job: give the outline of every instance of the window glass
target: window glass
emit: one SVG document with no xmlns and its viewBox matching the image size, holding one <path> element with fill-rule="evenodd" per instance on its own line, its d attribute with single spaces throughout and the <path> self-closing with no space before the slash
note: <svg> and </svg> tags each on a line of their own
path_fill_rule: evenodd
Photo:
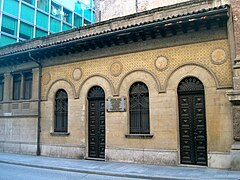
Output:
<svg viewBox="0 0 240 180">
<path fill-rule="evenodd" d="M 37 11 L 37 17 L 36 22 L 37 26 L 44 27 L 42 28 L 48 29 L 48 15 L 45 14 L 39 11 Z"/>
<path fill-rule="evenodd" d="M 4 100 L 3 99 L 4 91 L 4 76 L 0 76 L 0 101 Z"/>
<path fill-rule="evenodd" d="M 91 22 L 85 19 L 84 20 L 84 26 L 92 24 L 91 23 Z"/>
<path fill-rule="evenodd" d="M 20 95 L 21 83 L 21 75 L 19 74 L 15 74 L 17 75 L 13 75 L 13 100 L 19 100 L 20 99 Z"/>
<path fill-rule="evenodd" d="M 50 31 L 54 33 L 56 32 L 60 32 L 60 28 L 61 24 L 60 21 L 57 20 L 51 17 L 50 24 Z"/>
<path fill-rule="evenodd" d="M 2 18 L 2 31 L 9 34 L 14 35 L 16 36 L 17 34 L 17 20 L 12 18 L 5 15 L 3 15 Z"/>
<path fill-rule="evenodd" d="M 61 30 L 65 31 L 71 29 L 72 27 L 64 23 L 63 24 L 63 29 Z"/>
<path fill-rule="evenodd" d="M 76 14 L 74 14 L 74 26 L 78 27 L 82 26 L 83 22 L 82 24 L 82 18 Z"/>
<path fill-rule="evenodd" d="M 68 120 L 68 96 L 66 92 L 62 89 L 61 89 L 59 90 L 58 90 L 55 96 L 55 113 L 54 111 L 55 117 L 54 128 L 54 132 L 67 132 Z"/>
<path fill-rule="evenodd" d="M 40 37 L 48 35 L 48 32 L 46 31 L 44 31 L 40 29 L 36 28 L 36 37 Z"/>
<path fill-rule="evenodd" d="M 16 43 L 16 39 L 6 36 L 2 34 L 1 37 L 0 42 L 0 46 L 4 46 L 10 44 Z"/>
<path fill-rule="evenodd" d="M 92 14 L 91 21 L 94 22 L 95 22 L 95 12 L 93 10 L 92 12 L 91 16 Z"/>
<path fill-rule="evenodd" d="M 21 19 L 25 20 L 29 22 L 34 23 L 34 8 L 28 6 L 24 4 L 22 4 L 21 9 Z"/>
<path fill-rule="evenodd" d="M 82 15 L 83 11 L 83 6 L 81 2 L 80 1 L 76 1 L 75 3 L 74 12 L 79 13 L 77 14 Z"/>
<path fill-rule="evenodd" d="M 35 4 L 35 0 L 21 0 L 28 3 L 34 6 Z"/>
<path fill-rule="evenodd" d="M 16 0 L 5 0 L 4 3 L 3 7 L 3 11 L 4 11 L 17 17 L 18 17 L 19 7 L 19 2 Z"/>
<path fill-rule="evenodd" d="M 95 7 L 95 3 L 94 0 L 90 0 L 90 5 L 93 9 Z"/>
<path fill-rule="evenodd" d="M 77 11 L 79 10 L 77 9 L 82 9 L 84 5 L 85 7 L 90 7 L 94 6 L 94 2 L 91 0 L 54 0 L 54 2 L 55 2 L 62 5 L 68 9 L 72 11 L 78 12 Z"/>
<path fill-rule="evenodd" d="M 32 73 L 28 72 L 29 73 L 24 73 L 24 99 L 31 99 L 32 93 Z"/>
<path fill-rule="evenodd" d="M 19 37 L 25 39 L 31 39 L 33 36 L 33 26 L 26 24 L 22 22 L 20 24 L 20 28 Z"/>
<path fill-rule="evenodd" d="M 148 134 L 150 133 L 149 118 L 149 95 L 147 86 L 144 83 L 140 82 L 135 82 L 130 88 L 129 94 L 129 98 L 130 102 L 129 101 L 130 123 L 130 134 Z"/>
<path fill-rule="evenodd" d="M 84 12 L 84 18 L 89 19 L 87 20 L 91 20 L 91 9 L 85 9 Z"/>
<path fill-rule="evenodd" d="M 63 11 L 63 21 L 67 22 L 71 24 L 72 24 L 72 12 L 64 8 Z"/>
<path fill-rule="evenodd" d="M 37 8 L 38 8 L 46 12 L 50 11 L 49 10 L 49 0 L 37 0 Z"/>
<path fill-rule="evenodd" d="M 52 1 L 51 8 L 51 14 L 56 17 L 60 18 L 60 14 L 61 10 L 60 8 L 62 8 L 60 6 L 53 2 Z"/>
</svg>

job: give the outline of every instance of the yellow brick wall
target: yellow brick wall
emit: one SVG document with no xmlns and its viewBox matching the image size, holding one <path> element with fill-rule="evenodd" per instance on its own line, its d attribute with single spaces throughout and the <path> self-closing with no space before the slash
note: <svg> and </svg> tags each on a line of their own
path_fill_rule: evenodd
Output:
<svg viewBox="0 0 240 180">
<path fill-rule="evenodd" d="M 227 39 L 223 40 L 219 40 L 159 49 L 150 50 L 102 58 L 62 65 L 47 67 L 43 69 L 42 95 L 47 101 L 42 101 L 41 140 L 42 144 L 49 145 L 82 147 L 81 148 L 85 149 L 84 156 L 87 156 L 88 142 L 88 115 L 87 94 L 89 89 L 95 85 L 99 85 L 104 89 L 106 98 L 113 96 L 112 92 L 109 87 L 112 82 L 115 89 L 121 84 L 119 92 L 119 96 L 127 97 L 129 88 L 134 81 L 141 80 L 148 85 L 150 102 L 150 132 L 154 135 L 152 139 L 133 139 L 125 137 L 129 130 L 129 116 L 128 111 L 122 112 L 106 113 L 106 147 L 109 152 L 119 149 L 151 149 L 177 152 L 179 148 L 178 105 L 176 89 L 180 80 L 188 75 L 195 76 L 201 80 L 205 87 L 206 111 L 207 130 L 208 152 L 229 152 L 232 138 L 231 109 L 231 105 L 225 95 L 226 89 L 220 89 L 223 87 L 231 87 L 232 83 L 231 78 L 231 66 L 228 43 Z M 64 88 L 69 94 L 69 109 L 68 126 L 70 135 L 65 137 L 49 135 L 53 131 L 54 113 L 54 93 L 60 88 Z M 224 63 L 217 65 L 212 62 L 212 53 L 217 49 L 223 50 L 226 56 Z M 159 71 L 155 66 L 156 59 L 161 56 L 168 59 L 168 66 L 165 70 Z M 122 74 L 115 76 L 111 75 L 110 68 L 113 62 L 120 62 L 122 65 Z M 80 67 L 82 74 L 80 80 L 73 80 L 73 70 Z M 161 85 L 161 90 L 166 92 L 160 94 L 156 86 L 156 81 L 153 76 L 157 78 Z M 125 78 L 126 74 L 137 69 L 144 69 L 152 74 L 141 71 L 130 74 Z M 90 79 L 87 79 L 96 73 L 102 75 Z M 78 93 L 77 98 L 73 96 L 72 90 Z M 46 98 L 50 87 L 51 89 L 47 100 Z M 177 68 L 185 64 L 189 65 L 177 69 Z M 107 82 L 103 77 L 106 77 L 111 83 Z M 51 78 L 47 78 L 46 74 L 50 74 Z M 67 80 L 55 82 L 60 79 Z M 82 85 L 82 90 L 78 91 Z M 71 82 L 69 85 L 66 81 Z M 216 90 L 216 86 L 220 88 Z"/>
<path fill-rule="evenodd" d="M 127 73 L 132 71 L 136 69 L 145 69 L 151 72 L 157 76 L 161 85 L 161 90 L 165 90 L 166 87 L 164 87 L 167 79 L 174 70 L 176 68 L 184 64 L 195 63 L 203 66 L 211 70 L 216 77 L 219 83 L 219 87 L 232 87 L 231 74 L 231 66 L 229 48 L 227 39 L 198 43 L 173 47 L 151 50 L 120 55 L 96 59 L 74 63 L 55 66 L 47 67 L 43 69 L 43 75 L 42 94 L 43 98 L 46 98 L 46 94 L 52 82 L 56 81 L 55 80 L 64 78 L 67 79 L 73 83 L 77 91 L 83 81 L 93 74 L 100 74 L 104 76 L 109 79 L 113 84 L 116 90 L 120 81 Z M 211 59 L 211 55 L 214 50 L 219 48 L 222 49 L 226 52 L 226 60 L 223 64 L 217 65 L 212 63 Z M 165 56 L 168 60 L 168 68 L 163 71 L 159 71 L 155 66 L 155 60 L 160 56 Z M 118 61 L 123 65 L 122 73 L 120 75 L 116 76 L 111 75 L 110 70 L 111 63 Z M 74 80 L 72 75 L 75 68 L 81 68 L 82 72 L 82 76 L 80 80 L 76 81 Z M 44 82 L 44 77 L 48 72 L 51 77 L 48 83 Z"/>
</svg>

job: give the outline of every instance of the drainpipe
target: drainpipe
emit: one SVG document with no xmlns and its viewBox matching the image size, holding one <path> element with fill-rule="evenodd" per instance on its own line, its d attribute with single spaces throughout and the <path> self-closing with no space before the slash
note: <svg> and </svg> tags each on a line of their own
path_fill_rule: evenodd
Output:
<svg viewBox="0 0 240 180">
<path fill-rule="evenodd" d="M 38 64 L 39 70 L 39 77 L 38 92 L 38 116 L 37 131 L 37 155 L 38 157 L 41 153 L 40 152 L 40 135 L 41 129 L 40 124 L 41 126 L 40 122 L 41 118 L 41 82 L 42 68 L 42 64 L 38 61 L 40 60 L 36 60 L 33 56 L 32 58 L 31 52 L 29 52 L 29 58 L 34 62 Z"/>
</svg>

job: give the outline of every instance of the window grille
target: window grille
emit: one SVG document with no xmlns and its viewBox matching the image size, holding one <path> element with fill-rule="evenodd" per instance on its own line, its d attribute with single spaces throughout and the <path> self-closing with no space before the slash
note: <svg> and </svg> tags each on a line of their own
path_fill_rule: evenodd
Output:
<svg viewBox="0 0 240 180">
<path fill-rule="evenodd" d="M 129 93 L 129 97 L 130 103 L 129 101 L 130 109 L 130 134 L 148 134 L 150 133 L 149 116 L 149 94 L 147 86 L 144 83 L 140 82 L 135 82 L 130 88 Z"/>
<path fill-rule="evenodd" d="M 65 90 L 61 89 L 57 91 L 55 98 L 55 117 L 54 128 L 54 132 L 67 132 L 68 122 L 68 96 Z"/>
</svg>

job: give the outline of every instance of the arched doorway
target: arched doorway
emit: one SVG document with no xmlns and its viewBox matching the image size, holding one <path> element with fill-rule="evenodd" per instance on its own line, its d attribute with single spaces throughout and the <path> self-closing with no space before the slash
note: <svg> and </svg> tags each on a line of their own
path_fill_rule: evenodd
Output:
<svg viewBox="0 0 240 180">
<path fill-rule="evenodd" d="M 88 145 L 89 149 L 88 150 L 88 157 L 93 158 L 105 158 L 105 95 L 104 91 L 101 87 L 97 86 L 94 86 L 89 90 L 88 95 Z"/>
<path fill-rule="evenodd" d="M 206 126 L 205 103 L 204 91 L 204 87 L 201 81 L 194 77 L 187 77 L 180 82 L 178 88 L 179 115 L 179 120 L 180 142 L 180 160 L 181 164 L 187 164 L 207 166 L 207 147 Z"/>
</svg>

